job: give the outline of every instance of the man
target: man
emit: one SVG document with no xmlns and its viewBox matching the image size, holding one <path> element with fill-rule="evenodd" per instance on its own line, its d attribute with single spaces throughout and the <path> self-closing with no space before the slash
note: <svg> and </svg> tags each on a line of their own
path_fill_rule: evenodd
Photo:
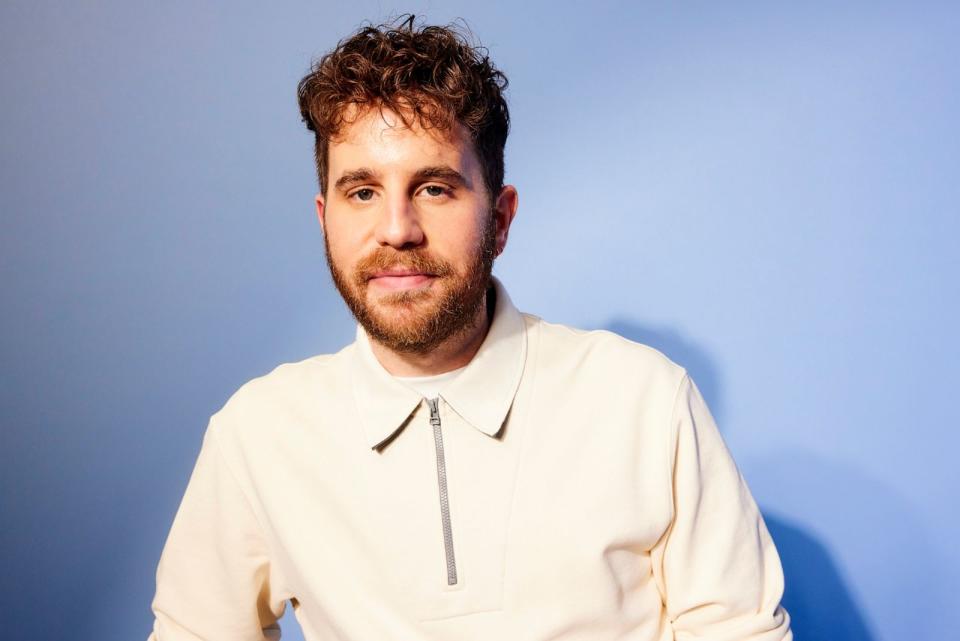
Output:
<svg viewBox="0 0 960 641">
<path fill-rule="evenodd" d="M 315 201 L 333 281 L 359 322 L 356 341 L 339 352 L 285 365 L 243 386 L 212 419 L 158 568 L 153 641 L 277 639 L 286 600 L 291 600 L 307 641 L 629 639 L 790 640 L 789 617 L 779 604 L 783 588 L 781 565 L 763 520 L 692 381 L 681 368 L 651 349 L 607 332 L 582 332 L 518 312 L 490 268 L 505 247 L 518 203 L 517 189 L 502 182 L 508 111 L 502 93 L 507 80 L 479 50 L 451 28 L 416 27 L 411 19 L 400 25 L 364 28 L 321 59 L 299 86 L 300 111 L 315 136 L 320 191 Z"/>
</svg>

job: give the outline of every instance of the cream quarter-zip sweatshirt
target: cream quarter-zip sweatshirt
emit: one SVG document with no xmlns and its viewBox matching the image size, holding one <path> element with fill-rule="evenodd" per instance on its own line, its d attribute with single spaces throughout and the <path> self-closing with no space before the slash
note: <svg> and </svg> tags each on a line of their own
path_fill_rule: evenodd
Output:
<svg viewBox="0 0 960 641">
<path fill-rule="evenodd" d="M 381 368 L 361 327 L 356 341 L 339 352 L 281 366 L 241 387 L 210 420 L 195 467 L 159 561 L 151 641 L 257 641 L 280 638 L 278 622 L 289 599 L 307 641 L 669 641 L 790 641 L 789 617 L 780 604 L 784 585 L 779 557 L 756 505 L 696 387 L 684 370 L 655 350 L 604 331 L 579 331 L 518 312 L 496 278 L 496 306 L 491 328 L 476 357 L 435 399 L 425 399 Z"/>
</svg>

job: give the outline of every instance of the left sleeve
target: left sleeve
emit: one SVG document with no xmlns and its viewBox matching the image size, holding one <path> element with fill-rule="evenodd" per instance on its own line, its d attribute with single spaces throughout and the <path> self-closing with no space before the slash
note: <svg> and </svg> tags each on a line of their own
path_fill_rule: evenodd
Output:
<svg viewBox="0 0 960 641">
<path fill-rule="evenodd" d="M 675 398 L 671 422 L 673 452 L 672 485 L 673 520 L 667 532 L 651 552 L 655 579 L 660 589 L 677 641 L 791 641 L 790 618 L 780 604 L 785 584 L 780 559 L 758 508 L 720 435 L 709 411 L 693 381 L 685 374 Z"/>
<path fill-rule="evenodd" d="M 249 501 L 220 449 L 215 415 L 210 421 L 192 474 L 164 547 L 157 571 L 156 591 L 152 606 L 155 615 L 153 631 L 147 641 L 277 641 L 281 638 L 278 620 L 284 612 L 287 593 L 277 581 L 263 532 Z"/>
</svg>

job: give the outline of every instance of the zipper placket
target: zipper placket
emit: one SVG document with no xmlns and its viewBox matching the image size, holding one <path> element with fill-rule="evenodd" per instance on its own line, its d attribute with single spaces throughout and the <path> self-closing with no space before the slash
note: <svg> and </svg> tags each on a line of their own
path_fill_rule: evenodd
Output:
<svg viewBox="0 0 960 641">
<path fill-rule="evenodd" d="M 432 427 L 435 444 L 443 536 L 447 571 L 447 585 L 455 585 L 457 581 L 457 574 L 453 543 L 446 475 L 445 461 L 438 403 L 439 398 L 434 398 L 427 401 L 430 408 L 430 423 Z"/>
</svg>

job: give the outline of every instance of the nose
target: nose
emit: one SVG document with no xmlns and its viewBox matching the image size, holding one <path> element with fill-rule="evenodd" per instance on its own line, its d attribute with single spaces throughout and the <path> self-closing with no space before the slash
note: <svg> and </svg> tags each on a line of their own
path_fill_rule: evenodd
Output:
<svg viewBox="0 0 960 641">
<path fill-rule="evenodd" d="M 416 210 L 408 198 L 399 196 L 388 200 L 380 214 L 375 232 L 376 240 L 381 246 L 390 246 L 396 249 L 408 249 L 424 242 L 424 236 Z"/>
</svg>

